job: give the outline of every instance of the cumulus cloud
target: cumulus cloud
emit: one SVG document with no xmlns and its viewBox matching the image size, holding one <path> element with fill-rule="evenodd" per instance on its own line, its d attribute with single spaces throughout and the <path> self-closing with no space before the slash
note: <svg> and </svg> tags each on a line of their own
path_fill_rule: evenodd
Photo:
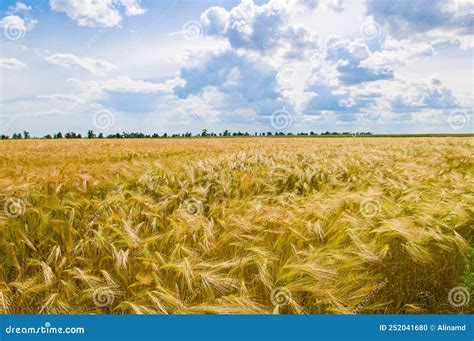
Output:
<svg viewBox="0 0 474 341">
<path fill-rule="evenodd" d="M 387 124 L 391 122 L 419 122 L 430 117 L 430 124 L 446 124 L 446 115 L 454 111 L 463 108 L 461 104 L 450 89 L 442 84 L 440 80 L 435 77 L 430 80 L 413 82 L 403 80 L 391 81 L 384 81 L 374 86 L 367 84 L 361 87 L 349 87 L 345 88 L 331 87 L 330 85 L 314 83 L 309 85 L 307 90 L 312 92 L 313 96 L 310 97 L 304 108 L 304 114 L 320 117 L 324 120 L 330 119 L 340 123 L 351 123 L 361 131 L 371 131 L 375 125 L 380 123 Z"/>
<path fill-rule="evenodd" d="M 184 66 L 179 74 L 184 83 L 173 90 L 181 100 L 194 99 L 209 91 L 220 95 L 219 109 L 229 112 L 233 109 L 245 110 L 247 119 L 253 110 L 255 116 L 264 116 L 281 107 L 299 108 L 304 115 L 322 115 L 327 112 L 334 112 L 340 121 L 355 121 L 360 113 L 372 114 L 374 110 L 387 105 L 383 87 L 371 86 L 375 83 L 395 81 L 395 68 L 433 55 L 435 51 L 430 43 L 399 44 L 389 35 L 377 51 L 372 51 L 363 39 L 348 39 L 334 36 L 329 38 L 321 51 L 317 44 L 314 33 L 291 23 L 291 16 L 294 9 L 287 6 L 289 2 L 270 1 L 258 6 L 252 0 L 245 0 L 230 10 L 213 6 L 202 14 L 201 19 L 205 34 L 227 40 L 229 46 L 228 50 L 207 54 L 205 58 L 195 58 L 193 66 Z M 292 58 L 299 59 L 299 63 L 304 63 L 307 58 L 312 64 L 302 96 L 294 96 L 295 84 L 286 84 L 282 88 L 282 79 Z M 445 88 L 426 88 L 420 99 L 413 99 L 425 102 L 416 106 L 448 107 L 454 104 L 451 91 Z M 292 1 L 292 6 L 305 6 L 312 9 L 322 5 L 342 12 L 342 2 L 319 1 L 309 2 Z M 389 96 L 394 108 L 398 99 Z M 223 107 L 222 101 L 229 103 Z"/>
<path fill-rule="evenodd" d="M 395 112 L 416 112 L 425 109 L 450 109 L 459 108 L 459 104 L 452 91 L 448 88 L 444 86 L 440 80 L 436 78 L 432 78 L 429 82 L 423 82 L 403 84 L 399 87 L 399 91 L 390 102 L 390 109 Z"/>
<path fill-rule="evenodd" d="M 448 40 L 450 49 L 466 46 L 474 21 L 461 1 L 423 1 L 415 3 L 403 0 L 391 2 L 385 0 L 356 4 L 335 0 L 274 0 L 262 1 L 242 0 L 233 7 L 212 7 L 201 13 L 193 13 L 200 39 L 193 43 L 173 42 L 165 53 L 180 56 L 180 61 L 168 70 L 159 70 L 159 63 L 145 64 L 138 53 L 132 63 L 127 60 L 119 64 L 125 67 L 119 70 L 105 60 L 41 50 L 39 66 L 45 59 L 50 63 L 71 69 L 87 71 L 79 75 L 89 77 L 86 72 L 102 78 L 91 81 L 77 78 L 67 81 L 60 78 L 71 74 L 70 70 L 58 72 L 45 89 L 53 88 L 60 82 L 67 84 L 54 95 L 38 96 L 42 101 L 36 112 L 90 113 L 105 108 L 125 114 L 143 114 L 151 120 L 167 126 L 234 129 L 270 129 L 270 115 L 279 109 L 291 112 L 294 130 L 307 127 L 299 124 L 335 124 L 324 127 L 330 130 L 338 127 L 361 126 L 364 121 L 380 122 L 386 126 L 392 121 L 419 122 L 430 119 L 441 113 L 446 116 L 449 111 L 470 107 L 463 74 L 466 53 L 455 57 L 462 61 L 457 71 L 442 67 L 450 50 L 438 53 L 438 44 Z M 137 0 L 50 0 L 51 10 L 64 13 L 83 27 L 112 27 L 120 25 L 124 16 L 142 15 L 146 11 Z M 32 28 L 26 18 L 29 6 L 17 2 L 6 13 L 25 31 Z M 356 39 L 362 35 L 359 21 L 371 21 L 380 31 L 376 39 Z M 13 70 L 28 67 L 15 58 L 2 58 L 0 67 Z M 440 77 L 421 81 L 400 79 L 407 74 L 422 78 L 436 72 L 439 64 Z M 343 12 L 340 23 L 334 14 L 325 17 L 327 10 Z M 412 73 L 412 62 L 420 63 L 420 69 Z M 327 42 L 319 46 L 318 30 Z M 24 75 L 20 72 L 8 72 L 10 78 Z M 29 71 L 35 68 L 35 61 L 28 59 Z M 336 26 L 344 28 L 336 32 L 343 37 L 332 36 Z M 8 54 L 22 59 L 19 50 Z M 353 22 L 346 21 L 351 14 L 358 19 Z M 150 81 L 162 77 L 169 77 L 166 81 Z M 359 131 L 372 131 L 370 124 Z M 107 56 L 113 55 L 113 48 L 107 48 Z M 113 68 L 113 78 L 105 78 Z M 323 126 L 309 127 L 315 130 Z M 431 63 L 421 64 L 429 59 Z"/>
<path fill-rule="evenodd" d="M 128 16 L 135 16 L 144 14 L 148 11 L 146 9 L 140 6 L 139 0 L 119 0 L 118 3 L 125 7 L 125 14 Z"/>
<path fill-rule="evenodd" d="M 243 0 L 240 4 L 228 10 L 221 7 L 211 7 L 200 16 L 204 35 L 220 39 L 228 43 L 225 48 L 193 55 L 192 64 L 181 66 L 180 77 L 183 83 L 174 89 L 179 105 L 184 105 L 190 101 L 194 103 L 201 103 L 201 111 L 213 104 L 216 113 L 212 116 L 222 122 L 262 122 L 276 110 L 283 108 L 293 111 L 295 103 L 287 95 L 292 93 L 281 86 L 282 68 L 281 62 L 291 60 L 302 60 L 311 56 L 318 49 L 318 37 L 303 26 L 293 24 L 291 20 L 293 14 L 306 9 L 311 10 L 318 7 L 320 1 L 303 1 L 297 0 L 287 1 L 271 0 L 258 6 L 251 0 Z M 203 101 L 211 95 L 220 101 Z M 203 112 L 195 112 L 194 117 L 208 116 Z"/>
<path fill-rule="evenodd" d="M 114 65 L 108 62 L 102 60 L 89 58 L 81 58 L 74 55 L 70 54 L 55 53 L 45 58 L 50 63 L 58 65 L 69 68 L 69 67 L 78 68 L 85 70 L 95 75 L 99 76 L 103 75 L 114 68 Z"/>
<path fill-rule="evenodd" d="M 258 114 L 264 115 L 269 114 L 282 104 L 282 97 L 279 84 L 277 80 L 277 71 L 267 64 L 260 58 L 256 56 L 254 57 L 230 49 L 225 51 L 210 53 L 203 56 L 201 62 L 191 66 L 182 68 L 179 74 L 184 83 L 174 89 L 177 96 L 183 99 L 191 95 L 198 95 L 210 87 L 217 89 L 224 94 L 232 106 L 236 107 L 245 108 L 252 107 L 257 109 Z"/>
<path fill-rule="evenodd" d="M 308 82 L 306 90 L 308 95 L 307 100 L 303 108 L 303 112 L 307 115 L 321 115 L 325 112 L 333 112 L 337 113 L 339 119 L 346 121 L 357 120 L 357 114 L 361 112 L 375 104 L 378 99 L 382 96 L 382 92 L 378 89 L 371 86 L 354 88 L 350 87 L 341 87 L 332 82 L 324 76 L 325 68 L 314 69 L 312 75 Z"/>
<path fill-rule="evenodd" d="M 22 69 L 27 68 L 27 64 L 24 63 L 14 58 L 0 58 L 0 66 L 1 68 L 12 69 Z"/>
<path fill-rule="evenodd" d="M 249 49 L 262 52 L 270 51 L 283 46 L 288 46 L 294 49 L 305 47 L 305 50 L 316 47 L 317 36 L 313 34 L 305 28 L 301 26 L 296 27 L 290 24 L 290 18 L 291 14 L 304 8 L 312 9 L 318 7 L 318 1 L 292 1 L 288 2 L 275 0 L 271 0 L 262 5 L 257 5 L 251 0 L 243 0 L 240 4 L 228 11 L 221 7 L 212 7 L 205 11 L 201 16 L 201 21 L 206 35 L 222 38 L 227 40 L 233 48 L 240 48 Z"/>
<path fill-rule="evenodd" d="M 445 110 L 459 108 L 460 104 L 450 89 L 443 85 L 439 78 L 433 78 L 428 81 L 410 82 L 395 78 L 393 68 L 403 65 L 407 62 L 433 55 L 433 47 L 429 44 L 414 44 L 404 47 L 397 44 L 390 45 L 390 40 L 385 47 L 390 49 L 373 52 L 359 39 L 351 41 L 337 37 L 333 37 L 328 40 L 326 51 L 312 60 L 314 64 L 306 88 L 306 99 L 302 110 L 307 115 L 323 115 L 327 113 L 333 113 L 337 121 L 346 122 L 360 120 L 361 114 L 368 114 L 371 120 L 380 116 L 379 112 L 386 112 L 398 115 L 385 116 L 384 119 L 401 120 L 412 120 L 412 113 L 435 109 Z"/>
<path fill-rule="evenodd" d="M 233 48 L 250 48 L 259 50 L 263 49 L 265 45 L 273 37 L 278 36 L 285 22 L 285 9 L 275 1 L 271 1 L 261 6 L 254 4 L 252 0 L 244 0 L 242 3 L 228 11 L 219 7 L 212 7 L 202 14 L 201 20 L 206 34 L 227 38 Z"/>
<path fill-rule="evenodd" d="M 389 67 L 385 65 L 369 65 L 363 62 L 372 56 L 372 54 L 367 46 L 363 41 L 359 39 L 351 41 L 338 37 L 332 37 L 326 43 L 327 48 L 326 52 L 328 61 L 329 60 L 336 63 L 336 68 L 339 74 L 339 79 L 343 84 L 350 85 L 366 82 L 393 78 L 393 70 Z"/>
<path fill-rule="evenodd" d="M 434 55 L 435 54 L 435 50 L 431 44 L 424 42 L 417 43 L 409 42 L 406 40 L 397 40 L 391 37 L 387 37 L 382 46 L 382 49 L 374 52 L 369 55 L 367 59 L 361 61 L 360 66 L 365 67 L 378 67 L 376 68 L 384 67 L 389 68 L 391 67 L 402 66 L 425 59 Z"/>
<path fill-rule="evenodd" d="M 141 7 L 139 0 L 104 0 L 100 1 L 90 0 L 50 0 L 51 10 L 59 12 L 63 12 L 70 18 L 77 22 L 80 26 L 95 27 L 111 27 L 118 26 L 122 21 L 121 9 L 125 8 L 125 15 L 130 16 L 140 15 L 145 13 L 147 10 Z"/>
<path fill-rule="evenodd" d="M 32 7 L 27 5 L 22 2 L 17 2 L 14 6 L 10 6 L 8 10 L 9 13 L 11 14 L 15 14 L 15 13 L 31 11 Z"/>
<path fill-rule="evenodd" d="M 376 21 L 384 26 L 393 36 L 401 38 L 410 36 L 416 33 L 428 33 L 431 31 L 448 31 L 451 35 L 453 30 L 459 35 L 473 34 L 473 19 L 468 23 L 469 19 L 474 15 L 472 5 L 469 1 L 447 0 L 419 0 L 415 1 L 405 0 L 391 1 L 393 0 L 367 1 L 367 14 L 373 15 Z"/>
</svg>

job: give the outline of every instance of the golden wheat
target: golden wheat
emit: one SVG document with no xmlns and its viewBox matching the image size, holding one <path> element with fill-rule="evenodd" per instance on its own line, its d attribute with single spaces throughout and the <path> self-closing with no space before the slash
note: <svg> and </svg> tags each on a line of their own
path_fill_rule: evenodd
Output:
<svg viewBox="0 0 474 341">
<path fill-rule="evenodd" d="M 232 313 L 438 313 L 473 312 L 472 302 L 457 308 L 448 301 L 449 290 L 463 283 L 467 251 L 473 243 L 474 203 L 474 138 L 368 138 L 344 139 L 294 138 L 137 140 L 1 141 L 0 198 L 4 212 L 0 216 L 0 313 L 154 313 L 159 314 Z"/>
</svg>

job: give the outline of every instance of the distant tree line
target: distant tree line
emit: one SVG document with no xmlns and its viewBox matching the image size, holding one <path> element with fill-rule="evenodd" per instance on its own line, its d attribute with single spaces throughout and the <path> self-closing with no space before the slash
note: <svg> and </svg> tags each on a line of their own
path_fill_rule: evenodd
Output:
<svg viewBox="0 0 474 341">
<path fill-rule="evenodd" d="M 48 134 L 42 137 L 42 139 L 80 139 L 84 138 L 91 139 L 121 139 L 125 138 L 129 139 L 152 138 L 180 138 L 203 137 L 238 137 L 261 136 L 339 136 L 352 136 L 350 135 L 362 136 L 373 135 L 369 132 L 359 132 L 355 133 L 345 132 L 331 132 L 327 131 L 319 134 L 312 131 L 308 133 L 299 132 L 301 133 L 267 132 L 253 133 L 253 134 L 246 132 L 230 132 L 227 130 L 221 133 L 208 132 L 208 129 L 203 129 L 201 133 L 197 134 L 193 134 L 190 132 L 179 134 L 169 134 L 165 133 L 161 135 L 156 133 L 150 134 L 146 134 L 138 132 L 126 133 L 127 132 L 104 135 L 103 133 L 95 134 L 93 130 L 89 130 L 86 136 L 83 137 L 80 133 L 70 132 L 63 133 L 59 132 L 52 135 Z M 22 133 L 14 133 L 11 137 L 7 135 L 1 135 L 0 140 L 17 139 L 31 139 L 30 134 L 27 130 Z"/>
</svg>

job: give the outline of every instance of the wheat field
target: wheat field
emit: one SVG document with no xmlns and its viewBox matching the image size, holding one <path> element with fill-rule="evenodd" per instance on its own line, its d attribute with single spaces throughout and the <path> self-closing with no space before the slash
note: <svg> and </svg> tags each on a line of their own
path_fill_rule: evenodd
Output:
<svg viewBox="0 0 474 341">
<path fill-rule="evenodd" d="M 124 314 L 258 314 L 473 313 L 474 307 L 469 297 L 474 283 L 474 160 L 474 137 L 446 138 L 269 138 L 122 140 L 41 140 L 1 141 L 0 190 L 0 313 Z"/>
</svg>

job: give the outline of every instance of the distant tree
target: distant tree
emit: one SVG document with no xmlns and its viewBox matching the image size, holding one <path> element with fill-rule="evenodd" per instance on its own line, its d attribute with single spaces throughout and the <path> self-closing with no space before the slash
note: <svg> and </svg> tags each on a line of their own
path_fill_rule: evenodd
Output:
<svg viewBox="0 0 474 341">
<path fill-rule="evenodd" d="M 255 132 L 253 133 L 237 131 L 232 133 L 227 130 L 221 133 L 210 132 L 206 129 L 203 129 L 201 134 L 192 134 L 191 132 L 181 133 L 174 133 L 170 135 L 164 133 L 161 137 L 158 133 L 146 134 L 139 132 L 126 132 L 111 134 L 104 136 L 103 132 L 96 135 L 92 130 L 88 130 L 87 134 L 87 138 L 92 139 L 97 137 L 102 139 L 104 138 L 115 139 L 126 138 L 130 139 L 149 138 L 174 138 L 209 137 L 225 137 L 232 136 L 236 137 L 263 136 L 277 136 L 281 137 L 286 136 L 319 136 L 340 136 L 369 136 L 373 134 L 370 132 L 361 132 L 351 133 L 346 131 L 344 132 L 331 132 L 327 131 L 319 134 L 312 131 L 310 133 L 302 132 L 273 132 Z M 60 139 L 64 138 L 69 139 L 81 139 L 83 135 L 73 132 L 68 132 L 63 135 L 60 131 L 52 136 L 48 134 L 42 137 L 45 139 Z M 26 131 L 22 133 L 14 133 L 11 137 L 11 139 L 30 139 L 30 133 Z M 10 137 L 6 135 L 0 135 L 0 140 L 10 139 Z"/>
<path fill-rule="evenodd" d="M 78 134 L 74 132 L 68 132 L 63 136 L 67 139 L 78 139 L 82 138 L 82 135 L 80 134 Z"/>
</svg>

